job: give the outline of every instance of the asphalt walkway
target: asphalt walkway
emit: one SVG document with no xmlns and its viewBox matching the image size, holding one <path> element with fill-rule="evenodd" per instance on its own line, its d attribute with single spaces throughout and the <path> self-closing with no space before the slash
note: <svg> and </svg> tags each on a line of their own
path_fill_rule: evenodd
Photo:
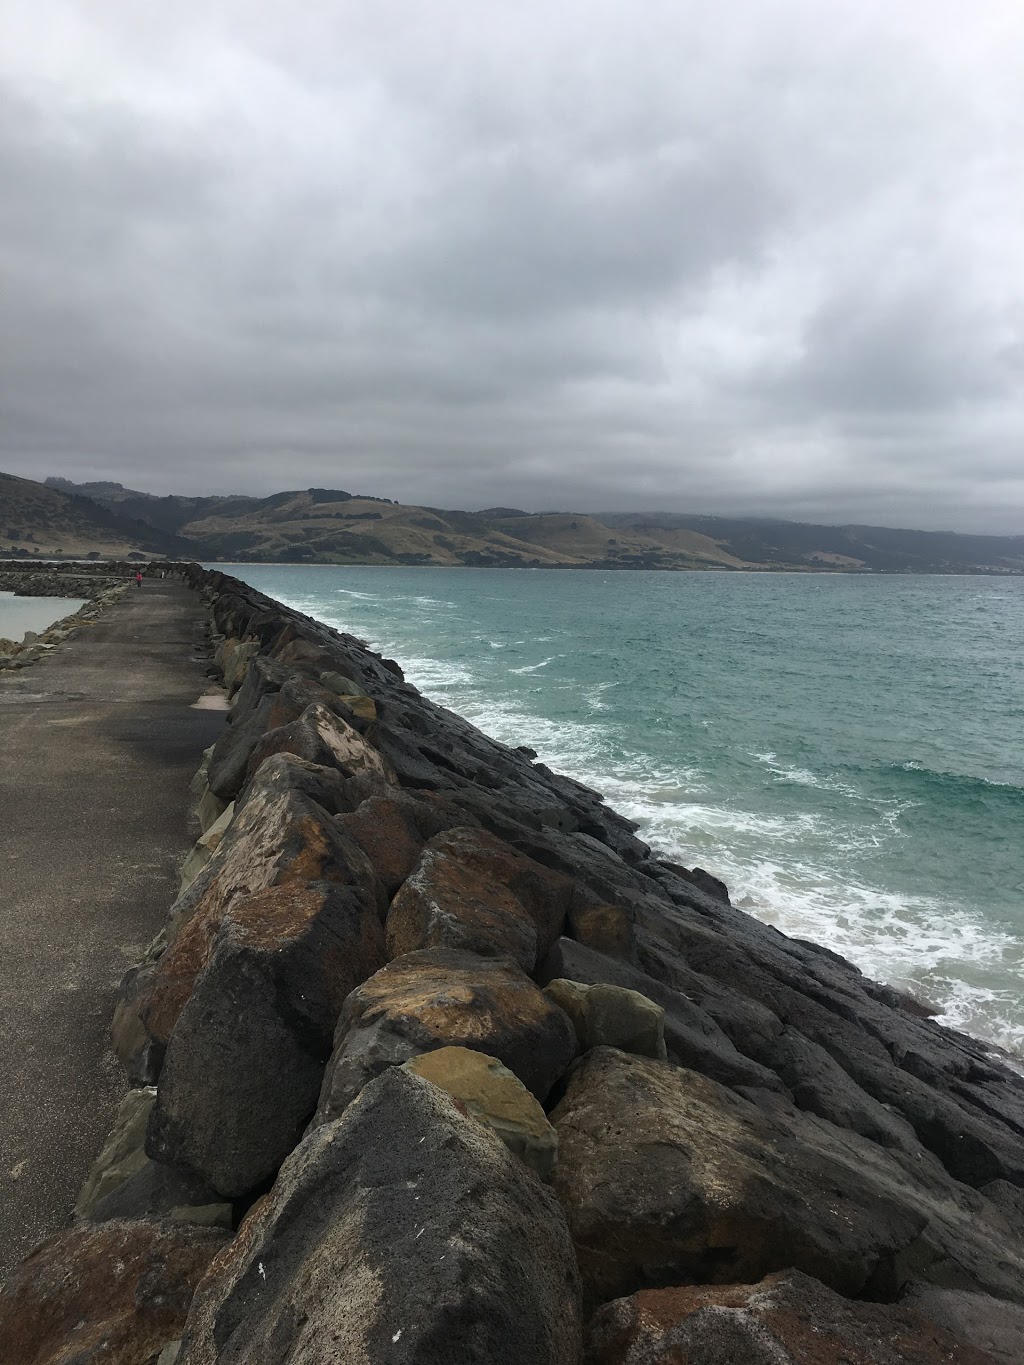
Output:
<svg viewBox="0 0 1024 1365">
<path fill-rule="evenodd" d="M 176 579 L 147 579 L 46 658 L 22 671 L 0 673 L 0 1277 L 38 1241 L 68 1220 L 79 1188 L 109 1129 L 125 1080 L 109 1049 L 107 1036 L 117 982 L 159 929 L 177 889 L 178 868 L 194 836 L 188 787 L 204 750 L 225 722 L 222 711 L 194 708 L 200 695 L 209 691 L 199 598 Z"/>
</svg>

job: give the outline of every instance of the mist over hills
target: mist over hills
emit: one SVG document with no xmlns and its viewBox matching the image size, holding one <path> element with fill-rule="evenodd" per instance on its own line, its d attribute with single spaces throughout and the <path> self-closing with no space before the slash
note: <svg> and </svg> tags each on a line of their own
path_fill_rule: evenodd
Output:
<svg viewBox="0 0 1024 1365">
<path fill-rule="evenodd" d="M 0 487 L 0 553 L 56 552 L 58 539 L 65 554 L 114 553 L 113 543 L 159 554 L 228 561 L 501 567 L 706 570 L 756 570 L 1024 574 L 1024 536 L 996 536 L 850 525 L 822 525 L 766 519 L 655 512 L 620 513 L 530 512 L 506 506 L 473 512 L 407 505 L 371 495 L 324 488 L 283 491 L 267 497 L 153 495 L 110 482 L 78 483 L 51 475 L 43 485 L 2 475 Z M 29 544 L 6 533 L 27 528 L 36 539 Z"/>
</svg>

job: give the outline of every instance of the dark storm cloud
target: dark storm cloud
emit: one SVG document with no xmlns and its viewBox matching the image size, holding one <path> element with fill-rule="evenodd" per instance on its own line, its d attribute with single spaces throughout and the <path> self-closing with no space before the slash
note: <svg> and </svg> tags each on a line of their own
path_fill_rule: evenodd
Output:
<svg viewBox="0 0 1024 1365">
<path fill-rule="evenodd" d="M 1011 2 L 826 6 L 803 0 L 628 6 L 624 0 L 479 9 L 451 4 L 185 3 L 163 11 L 123 0 L 13 0 L 0 19 L 0 468 L 33 476 L 110 477 L 157 491 L 261 491 L 326 482 L 434 504 L 685 509 L 1024 530 L 1024 323 L 1022 14 Z"/>
</svg>

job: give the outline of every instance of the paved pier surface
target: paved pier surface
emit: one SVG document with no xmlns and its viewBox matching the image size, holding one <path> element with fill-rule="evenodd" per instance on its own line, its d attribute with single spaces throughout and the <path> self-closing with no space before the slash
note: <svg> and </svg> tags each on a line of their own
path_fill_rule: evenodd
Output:
<svg viewBox="0 0 1024 1365">
<path fill-rule="evenodd" d="M 107 1045 L 116 984 L 159 929 L 177 890 L 179 866 L 194 836 L 188 787 L 205 747 L 214 741 L 225 720 L 221 711 L 193 708 L 200 694 L 215 690 L 206 677 L 200 599 L 177 580 L 148 579 L 48 656 L 27 669 L 0 674 L 0 1277 L 39 1240 L 66 1222 L 82 1182 L 107 1133 L 126 1082 Z"/>
</svg>

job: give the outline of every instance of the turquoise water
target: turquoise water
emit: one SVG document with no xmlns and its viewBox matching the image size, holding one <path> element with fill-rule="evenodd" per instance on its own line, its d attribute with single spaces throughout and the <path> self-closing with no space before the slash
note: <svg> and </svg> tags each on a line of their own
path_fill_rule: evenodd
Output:
<svg viewBox="0 0 1024 1365">
<path fill-rule="evenodd" d="M 944 1010 L 944 1021 L 1024 1052 L 1024 693 L 1024 579 L 879 577 L 239 566 L 234 570 L 257 587 L 395 657 L 420 689 L 505 743 L 533 745 L 545 762 L 601 790 L 611 805 L 640 822 L 642 837 L 669 856 L 706 867 L 727 880 L 735 903 L 791 934 L 822 941 L 875 977 L 908 987 Z"/>
</svg>

